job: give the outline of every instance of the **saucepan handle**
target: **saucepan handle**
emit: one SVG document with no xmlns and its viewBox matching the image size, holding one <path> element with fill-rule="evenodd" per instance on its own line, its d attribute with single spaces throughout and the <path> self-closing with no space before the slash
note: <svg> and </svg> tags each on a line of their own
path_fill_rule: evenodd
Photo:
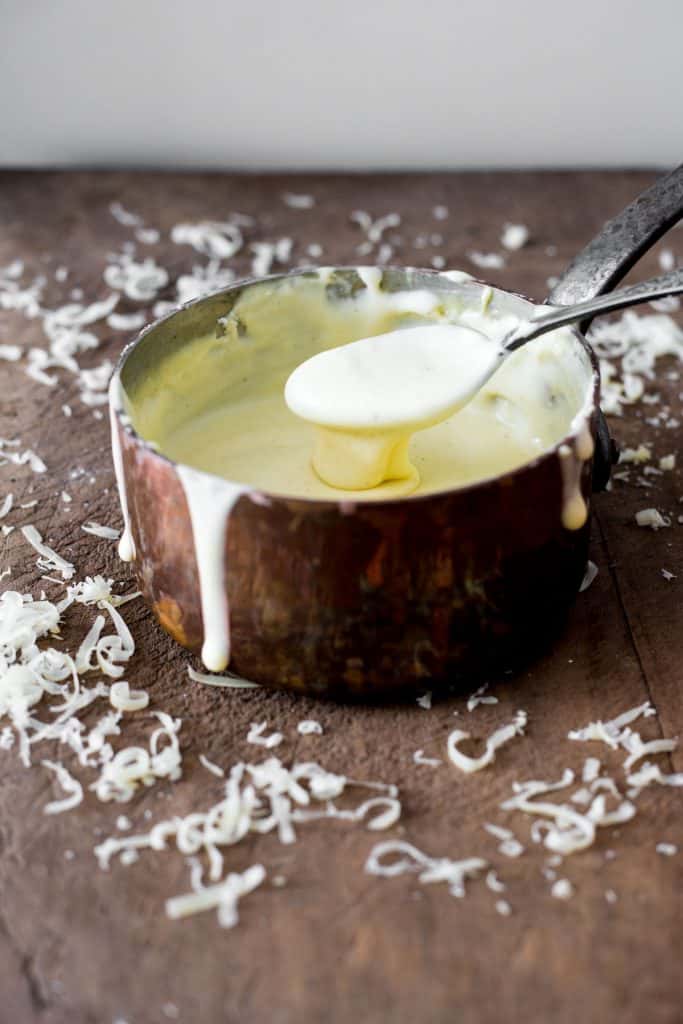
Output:
<svg viewBox="0 0 683 1024">
<path fill-rule="evenodd" d="M 598 235 L 575 257 L 548 296 L 547 302 L 554 305 L 573 304 L 609 291 L 624 277 L 646 251 L 683 217 L 683 163 L 669 174 L 659 179 L 635 199 L 615 218 L 607 222 Z M 603 490 L 608 482 L 612 465 L 618 457 L 618 451 L 611 437 L 603 414 L 600 410 L 593 473 L 593 490 Z M 584 331 L 589 327 L 588 322 L 581 325 Z"/>
</svg>

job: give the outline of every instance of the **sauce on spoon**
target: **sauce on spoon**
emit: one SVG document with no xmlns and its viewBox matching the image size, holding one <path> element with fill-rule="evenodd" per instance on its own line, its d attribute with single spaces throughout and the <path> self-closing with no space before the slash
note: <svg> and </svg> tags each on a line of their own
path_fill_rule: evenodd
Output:
<svg viewBox="0 0 683 1024">
<path fill-rule="evenodd" d="M 408 458 L 408 446 L 412 434 L 444 421 L 468 403 L 494 371 L 504 355 L 498 343 L 474 328 L 453 324 L 427 324 L 387 332 L 319 353 L 299 365 L 286 381 L 285 400 L 295 414 L 316 426 L 316 435 L 312 462 L 317 475 L 330 486 L 352 490 L 368 490 L 387 480 L 407 481 L 403 493 L 409 493 L 419 485 L 419 474 Z"/>
</svg>

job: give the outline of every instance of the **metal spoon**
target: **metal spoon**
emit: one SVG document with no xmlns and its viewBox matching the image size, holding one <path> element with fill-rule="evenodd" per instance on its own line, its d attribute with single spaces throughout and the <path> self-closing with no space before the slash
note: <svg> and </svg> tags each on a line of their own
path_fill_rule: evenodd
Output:
<svg viewBox="0 0 683 1024">
<path fill-rule="evenodd" d="M 569 306 L 537 308 L 531 318 L 523 320 L 500 340 L 495 340 L 470 324 L 423 324 L 371 337 L 317 353 L 294 370 L 285 385 L 285 399 L 292 412 L 319 427 L 340 431 L 367 432 L 420 430 L 438 423 L 467 405 L 513 352 L 541 335 L 571 323 L 591 320 L 594 316 L 683 291 L 683 267 L 656 278 Z"/>
<path fill-rule="evenodd" d="M 634 285 L 623 288 L 576 304 L 552 308 L 550 312 L 543 312 L 520 324 L 502 339 L 501 346 L 505 354 L 511 353 L 530 341 L 547 332 L 565 325 L 591 319 L 595 316 L 671 295 L 683 293 L 683 266 L 673 271 Z"/>
<path fill-rule="evenodd" d="M 549 312 L 543 311 L 520 323 L 502 338 L 495 361 L 477 379 L 461 382 L 460 399 L 458 409 L 469 403 L 509 356 L 518 349 L 546 333 L 573 323 L 589 322 L 596 316 L 683 292 L 683 266 L 675 270 L 639 283 L 571 305 L 552 307 Z"/>
</svg>

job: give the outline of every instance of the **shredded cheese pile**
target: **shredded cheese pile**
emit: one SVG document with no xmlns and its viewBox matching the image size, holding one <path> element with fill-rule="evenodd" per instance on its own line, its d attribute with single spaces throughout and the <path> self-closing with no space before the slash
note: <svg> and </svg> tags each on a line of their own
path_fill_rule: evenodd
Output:
<svg viewBox="0 0 683 1024">
<path fill-rule="evenodd" d="M 601 404 L 605 414 L 622 415 L 624 408 L 648 397 L 646 388 L 654 379 L 657 360 L 665 356 L 671 356 L 683 362 L 683 329 L 669 316 L 662 313 L 642 315 L 628 309 L 618 320 L 599 320 L 594 323 L 589 333 L 589 339 L 600 360 L 601 379 Z M 678 421 L 670 416 L 662 425 L 678 426 Z"/>
<path fill-rule="evenodd" d="M 375 831 L 392 827 L 400 818 L 401 806 L 395 786 L 352 780 L 327 771 L 315 762 L 296 763 L 289 768 L 276 758 L 272 757 L 260 763 L 239 762 L 232 767 L 225 782 L 223 797 L 206 811 L 195 811 L 183 818 L 176 817 L 158 823 L 148 833 L 109 837 L 95 848 L 101 869 L 107 870 L 113 857 L 119 856 L 124 864 L 133 862 L 141 849 L 166 850 L 172 839 L 178 852 L 185 856 L 191 869 L 191 893 L 167 902 L 167 913 L 174 918 L 215 907 L 219 908 L 219 924 L 230 928 L 237 920 L 232 898 L 245 893 L 236 890 L 238 876 L 230 875 L 223 882 L 224 848 L 236 845 L 251 833 L 276 833 L 281 843 L 289 845 L 296 841 L 296 825 L 327 818 L 366 823 L 368 829 Z M 349 789 L 359 787 L 382 791 L 383 795 L 372 797 L 351 808 L 339 808 L 335 801 Z M 204 886 L 202 865 L 198 855 L 205 855 L 211 886 Z M 222 769 L 203 757 L 202 762 L 212 774 L 223 777 Z M 259 880 L 265 879 L 265 870 L 257 864 Z M 230 912 L 221 910 L 226 902 L 230 904 Z"/>
</svg>

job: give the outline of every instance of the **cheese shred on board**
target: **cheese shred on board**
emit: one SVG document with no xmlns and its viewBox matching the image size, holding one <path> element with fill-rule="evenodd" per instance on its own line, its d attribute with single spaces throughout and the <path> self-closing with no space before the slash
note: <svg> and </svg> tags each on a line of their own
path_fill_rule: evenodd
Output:
<svg viewBox="0 0 683 1024">
<path fill-rule="evenodd" d="M 259 688 L 259 684 L 235 676 L 211 674 L 198 671 L 188 665 L 188 676 L 192 681 L 219 688 L 240 689 L 255 689 Z"/>
<path fill-rule="evenodd" d="M 512 722 L 495 730 L 486 741 L 486 747 L 484 752 L 479 758 L 472 758 L 462 753 L 458 745 L 464 740 L 470 739 L 470 733 L 459 729 L 453 730 L 448 738 L 447 745 L 448 756 L 452 763 L 462 771 L 466 773 L 476 772 L 493 763 L 497 750 L 518 735 L 523 735 L 527 722 L 526 712 L 518 710 Z"/>
<path fill-rule="evenodd" d="M 221 927 L 232 928 L 239 922 L 238 905 L 240 898 L 255 890 L 265 880 L 266 872 L 262 865 L 256 864 L 241 873 L 229 873 L 223 881 L 208 887 L 199 887 L 186 894 L 169 899 L 166 903 L 166 914 L 174 920 L 211 909 L 217 909 L 218 921 Z"/>
<path fill-rule="evenodd" d="M 365 872 L 389 879 L 405 873 L 417 873 L 419 883 L 426 884 L 446 882 L 452 896 L 461 897 L 465 895 L 465 881 L 478 875 L 488 867 L 487 861 L 476 856 L 457 861 L 445 857 L 435 858 L 427 855 L 411 844 L 402 840 L 390 840 L 378 844 L 373 848 L 365 864 Z"/>
</svg>

